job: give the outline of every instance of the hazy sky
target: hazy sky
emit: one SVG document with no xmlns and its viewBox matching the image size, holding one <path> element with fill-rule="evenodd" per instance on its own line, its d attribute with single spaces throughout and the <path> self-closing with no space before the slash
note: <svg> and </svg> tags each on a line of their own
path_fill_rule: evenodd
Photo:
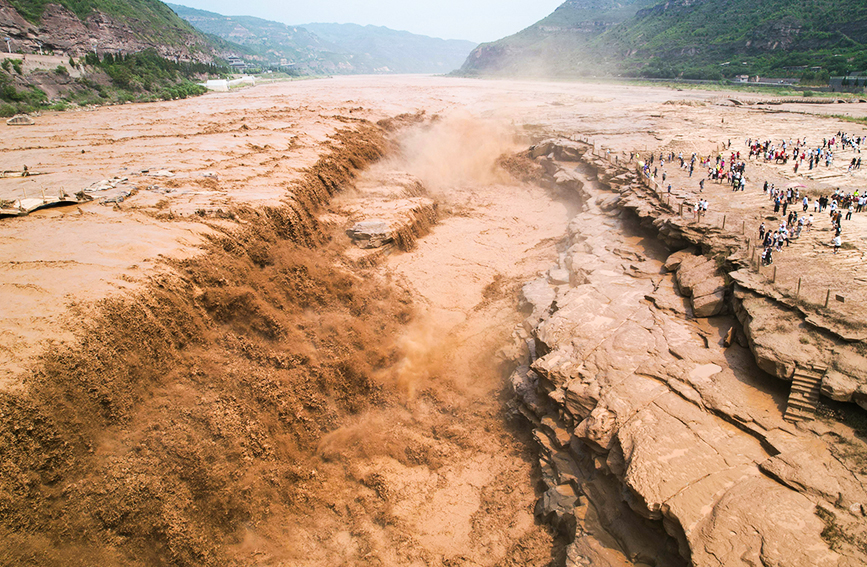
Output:
<svg viewBox="0 0 867 567">
<path fill-rule="evenodd" d="M 362 25 L 377 25 L 445 39 L 463 39 L 479 42 L 492 41 L 512 34 L 525 28 L 553 12 L 564 0 L 322 0 L 284 2 L 277 0 L 247 0 L 241 3 L 234 0 L 168 0 L 174 3 L 227 15 L 249 15 L 294 25 L 306 23 L 354 23 Z"/>
</svg>

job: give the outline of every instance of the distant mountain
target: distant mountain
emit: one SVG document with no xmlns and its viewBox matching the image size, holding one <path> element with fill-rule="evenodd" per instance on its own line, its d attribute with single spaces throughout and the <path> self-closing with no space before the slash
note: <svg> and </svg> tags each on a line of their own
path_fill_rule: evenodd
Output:
<svg viewBox="0 0 867 567">
<path fill-rule="evenodd" d="M 277 64 L 289 64 L 305 72 L 320 73 L 444 73 L 458 68 L 476 44 L 467 41 L 443 40 L 380 27 L 348 24 L 312 24 L 301 26 L 293 26 L 250 16 L 228 16 L 173 4 L 168 4 L 178 15 L 199 30 L 242 45 L 254 52 L 260 61 Z"/>
<path fill-rule="evenodd" d="M 370 25 L 313 23 L 302 25 L 309 31 L 323 39 L 353 54 L 355 65 L 381 72 L 406 73 L 446 73 L 459 68 L 469 54 L 478 44 L 469 41 L 457 40 L 446 40 Z"/>
<path fill-rule="evenodd" d="M 328 73 L 349 72 L 354 68 L 351 62 L 351 54 L 346 52 L 339 47 L 326 42 L 303 28 L 248 16 L 226 16 L 216 13 L 173 4 L 167 4 L 175 13 L 198 30 L 245 47 L 249 53 L 237 55 L 248 58 L 253 58 L 265 63 L 293 65 L 298 70 L 308 73 Z"/>
<path fill-rule="evenodd" d="M 550 16 L 517 34 L 477 48 L 462 66 L 462 73 L 471 75 L 544 74 L 557 76 L 614 75 L 719 79 L 739 74 L 813 77 L 821 66 L 820 74 L 840 74 L 867 69 L 867 1 L 812 0 L 798 3 L 787 0 L 602 0 L 568 0 Z"/>
<path fill-rule="evenodd" d="M 474 75 L 509 75 L 552 76 L 598 74 L 597 67 L 591 54 L 594 40 L 609 30 L 633 17 L 640 9 L 655 3 L 660 0 L 567 0 L 549 16 L 516 34 L 497 41 L 480 45 L 470 54 L 461 69 L 461 74 Z"/>
</svg>

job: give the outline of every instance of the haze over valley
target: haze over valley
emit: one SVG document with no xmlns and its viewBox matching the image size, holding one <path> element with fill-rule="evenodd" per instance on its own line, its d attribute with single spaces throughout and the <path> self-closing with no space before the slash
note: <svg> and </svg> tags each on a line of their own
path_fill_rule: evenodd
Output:
<svg viewBox="0 0 867 567">
<path fill-rule="evenodd" d="M 379 565 L 580 567 L 861 566 L 867 564 L 867 259 L 867 106 L 863 3 L 569 0 L 558 6 L 478 2 L 422 4 L 330 1 L 301 6 L 196 2 L 196 9 L 147 0 L 0 0 L 0 129 L 0 566 L 190 567 Z"/>
</svg>

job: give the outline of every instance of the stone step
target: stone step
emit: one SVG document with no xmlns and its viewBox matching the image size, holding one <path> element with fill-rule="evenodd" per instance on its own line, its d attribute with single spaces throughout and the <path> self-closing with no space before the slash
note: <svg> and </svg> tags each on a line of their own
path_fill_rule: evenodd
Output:
<svg viewBox="0 0 867 567">
<path fill-rule="evenodd" d="M 802 369 L 799 369 L 795 371 L 793 376 L 796 378 L 813 379 L 820 378 L 825 372 L 813 371 L 806 371 Z"/>
<path fill-rule="evenodd" d="M 815 384 L 821 384 L 822 376 L 815 377 L 811 377 L 795 376 L 792 381 L 793 383 L 807 386 L 811 386 Z"/>
<path fill-rule="evenodd" d="M 821 383 L 823 377 L 822 375 L 816 376 L 810 376 L 796 375 L 792 378 L 794 383 L 800 383 L 809 385 L 819 383 Z"/>
<path fill-rule="evenodd" d="M 820 398 L 821 385 L 823 376 L 827 369 L 821 366 L 804 368 L 796 368 L 793 377 L 787 407 L 784 416 L 784 420 L 794 423 L 809 420 L 814 417 L 816 408 Z"/>
<path fill-rule="evenodd" d="M 794 401 L 788 406 L 787 411 L 798 412 L 804 414 L 811 415 L 814 413 L 814 409 L 812 405 L 802 402 Z"/>
<path fill-rule="evenodd" d="M 797 409 L 812 411 L 814 406 L 808 402 L 797 400 L 789 400 L 789 407 Z"/>
<path fill-rule="evenodd" d="M 785 420 L 791 423 L 795 423 L 805 421 L 812 419 L 813 415 L 804 413 L 798 410 L 792 409 L 786 411 L 784 418 Z"/>
<path fill-rule="evenodd" d="M 798 396 L 790 396 L 789 403 L 799 403 L 807 405 L 812 407 L 818 403 L 819 399 L 818 397 Z"/>
</svg>

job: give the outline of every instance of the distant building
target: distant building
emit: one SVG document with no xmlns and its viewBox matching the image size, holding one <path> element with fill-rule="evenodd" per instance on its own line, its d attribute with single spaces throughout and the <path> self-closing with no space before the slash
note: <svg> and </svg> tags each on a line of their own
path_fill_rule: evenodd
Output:
<svg viewBox="0 0 867 567">
<path fill-rule="evenodd" d="M 829 86 L 832 91 L 863 92 L 867 84 L 867 72 L 866 72 L 853 75 L 830 77 Z"/>
<path fill-rule="evenodd" d="M 756 76 L 749 76 L 747 82 L 765 86 L 787 86 L 799 84 L 801 80 L 800 78 L 776 78 Z"/>
<path fill-rule="evenodd" d="M 231 56 L 227 58 L 228 65 L 235 71 L 240 72 L 244 72 L 247 68 L 247 64 L 237 56 Z"/>
</svg>

